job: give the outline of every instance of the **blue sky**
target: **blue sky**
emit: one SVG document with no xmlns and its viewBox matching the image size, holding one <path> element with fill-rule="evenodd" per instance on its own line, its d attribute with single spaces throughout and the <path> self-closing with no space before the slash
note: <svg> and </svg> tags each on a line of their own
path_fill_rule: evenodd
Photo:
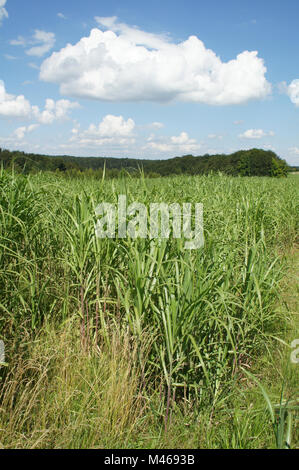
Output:
<svg viewBox="0 0 299 470">
<path fill-rule="evenodd" d="M 298 58 L 299 32 L 299 2 L 295 0 L 241 0 L 226 0 L 144 1 L 56 0 L 45 2 L 38 0 L 0 0 L 0 147 L 35 153 L 149 158 L 167 158 L 188 154 L 225 153 L 255 147 L 273 150 L 291 164 L 299 164 L 299 81 Z"/>
</svg>

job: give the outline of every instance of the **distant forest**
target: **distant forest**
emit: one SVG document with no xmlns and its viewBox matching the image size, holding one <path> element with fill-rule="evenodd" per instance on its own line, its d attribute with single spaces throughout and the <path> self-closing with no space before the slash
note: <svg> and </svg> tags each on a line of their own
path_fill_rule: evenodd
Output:
<svg viewBox="0 0 299 470">
<path fill-rule="evenodd" d="M 12 167 L 16 171 L 28 174 L 42 171 L 57 172 L 70 176 L 88 175 L 101 178 L 105 170 L 105 177 L 114 178 L 125 172 L 138 176 L 141 169 L 147 177 L 154 177 L 187 174 L 194 175 L 207 174 L 213 172 L 221 172 L 228 175 L 239 176 L 286 176 L 291 169 L 284 160 L 279 157 L 273 152 L 260 149 L 242 150 L 229 154 L 195 156 L 189 155 L 162 160 L 122 158 L 55 156 L 50 156 L 5 150 L 0 148 L 0 165 L 7 169 Z"/>
</svg>

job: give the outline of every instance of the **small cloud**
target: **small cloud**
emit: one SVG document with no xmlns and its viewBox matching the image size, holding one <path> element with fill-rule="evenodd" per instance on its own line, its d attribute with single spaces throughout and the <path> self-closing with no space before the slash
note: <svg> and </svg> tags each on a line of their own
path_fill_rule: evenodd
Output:
<svg viewBox="0 0 299 470">
<path fill-rule="evenodd" d="M 6 0 L 0 0 L 0 27 L 2 22 L 2 21 L 4 18 L 8 18 L 8 13 L 6 9 L 4 8 L 6 3 Z"/>
<path fill-rule="evenodd" d="M 31 62 L 27 64 L 29 65 L 28 66 L 34 69 L 40 70 L 39 69 L 38 65 L 32 62 Z"/>
<path fill-rule="evenodd" d="M 18 117 L 27 118 L 31 115 L 32 111 L 32 107 L 29 101 L 22 95 L 17 96 L 9 94 L 6 91 L 4 81 L 0 79 L 0 116 L 11 118 L 13 117 L 20 118 Z"/>
<path fill-rule="evenodd" d="M 187 144 L 192 144 L 190 145 L 196 144 L 196 140 L 194 139 L 190 139 L 187 133 L 185 132 L 180 132 L 182 133 L 178 136 L 175 136 L 171 137 L 171 142 L 174 144 L 180 144 L 178 145 Z"/>
<path fill-rule="evenodd" d="M 286 92 L 288 95 L 291 101 L 291 102 L 295 104 L 295 106 L 299 107 L 299 79 L 294 79 L 290 84 L 289 86 L 286 86 Z M 282 83 L 285 84 L 285 82 Z"/>
<path fill-rule="evenodd" d="M 10 41 L 10 45 L 26 47 L 33 46 L 25 51 L 27 55 L 32 56 L 41 57 L 51 50 L 54 46 L 56 39 L 54 33 L 36 29 L 31 39 L 27 39 L 22 36 L 18 36 L 18 38 Z"/>
<path fill-rule="evenodd" d="M 239 135 L 239 138 L 250 139 L 260 139 L 267 136 L 273 136 L 276 134 L 272 131 L 266 132 L 264 130 L 260 129 L 249 129 L 244 132 L 244 133 Z"/>
<path fill-rule="evenodd" d="M 40 126 L 38 125 L 40 124 L 32 124 L 28 126 L 29 127 L 24 126 L 17 128 L 14 132 L 14 134 L 18 140 L 23 140 L 24 137 L 26 133 L 30 133 L 31 132 Z"/>
<path fill-rule="evenodd" d="M 232 123 L 235 125 L 240 125 L 244 123 L 244 121 L 242 120 L 237 120 Z"/>
<path fill-rule="evenodd" d="M 133 119 L 129 118 L 126 122 L 123 116 L 106 115 L 100 123 L 99 125 L 91 124 L 87 130 L 82 133 L 86 136 L 100 138 L 115 138 L 127 137 L 132 136 L 132 133 L 135 127 L 135 123 Z"/>
<path fill-rule="evenodd" d="M 14 131 L 14 134 L 18 140 L 23 140 L 24 136 L 25 136 L 26 128 L 27 127 L 23 126 L 18 128 Z"/>
<path fill-rule="evenodd" d="M 277 87 L 278 92 L 281 94 L 288 94 L 288 87 L 286 82 L 284 81 L 279 83 L 278 83 L 276 87 Z"/>
<path fill-rule="evenodd" d="M 63 99 L 55 102 L 53 99 L 46 99 L 45 109 L 41 113 L 38 109 L 36 112 L 36 119 L 42 124 L 52 124 L 56 120 L 64 120 L 69 118 L 68 114 L 71 109 L 75 109 L 81 106 L 76 102 L 72 102 L 68 100 Z"/>
<path fill-rule="evenodd" d="M 176 136 L 168 137 L 162 137 L 156 138 L 153 133 L 147 140 L 147 144 L 143 148 L 144 151 L 150 149 L 156 152 L 179 153 L 190 153 L 199 151 L 201 145 L 194 139 L 190 138 L 188 134 L 183 131 L 180 135 Z"/>
<path fill-rule="evenodd" d="M 134 120 L 130 118 L 126 121 L 122 116 L 106 115 L 99 124 L 90 124 L 87 130 L 80 131 L 80 124 L 75 121 L 73 129 L 71 131 L 72 136 L 70 137 L 68 146 L 70 145 L 76 145 L 82 147 L 89 147 L 89 148 L 101 146 L 101 147 L 105 146 L 108 148 L 120 149 L 124 152 L 124 146 L 128 147 L 134 145 L 136 141 L 135 136 L 133 132 L 135 128 L 135 124 Z"/>
<path fill-rule="evenodd" d="M 65 15 L 63 13 L 59 12 L 58 14 L 57 12 L 57 16 L 62 19 L 67 19 Z"/>
<path fill-rule="evenodd" d="M 210 139 L 215 139 L 222 140 L 223 138 L 223 136 L 222 135 L 214 134 L 209 134 L 208 137 Z"/>
<path fill-rule="evenodd" d="M 53 48 L 56 40 L 55 38 L 55 34 L 50 32 L 46 32 L 41 30 L 35 30 L 34 38 L 34 42 L 39 44 L 25 51 L 27 55 L 40 57 L 44 55 Z"/>
<path fill-rule="evenodd" d="M 289 152 L 295 155 L 299 155 L 299 147 L 291 147 L 290 149 L 289 147 Z"/>
<path fill-rule="evenodd" d="M 7 54 L 4 54 L 4 57 L 8 60 L 17 60 L 17 57 Z"/>
<path fill-rule="evenodd" d="M 153 122 L 150 124 L 150 128 L 151 127 L 155 129 L 160 129 L 164 127 L 164 124 L 160 122 Z"/>
<path fill-rule="evenodd" d="M 274 147 L 270 144 L 267 144 L 263 145 L 263 148 L 266 150 L 276 151 L 275 147 Z"/>
<path fill-rule="evenodd" d="M 46 99 L 45 109 L 41 112 L 38 106 L 32 106 L 30 102 L 22 95 L 17 96 L 7 93 L 5 87 L 3 80 L 0 80 L 0 117 L 34 119 L 41 124 L 50 124 L 56 120 L 68 119 L 69 110 L 81 107 L 78 103 L 63 99 L 55 102 L 53 99 Z M 29 125 L 29 132 L 34 128 Z M 21 131 L 19 131 L 19 136 Z"/>
<path fill-rule="evenodd" d="M 13 40 L 11 40 L 9 41 L 10 45 L 17 46 L 25 46 L 26 44 L 26 39 L 22 36 L 18 36 L 18 38 Z"/>
</svg>

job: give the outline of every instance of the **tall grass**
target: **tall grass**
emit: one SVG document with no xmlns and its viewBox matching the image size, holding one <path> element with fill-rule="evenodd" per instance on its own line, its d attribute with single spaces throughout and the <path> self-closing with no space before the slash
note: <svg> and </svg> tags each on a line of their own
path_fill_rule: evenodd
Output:
<svg viewBox="0 0 299 470">
<path fill-rule="evenodd" d="M 150 180 L 125 178 L 99 182 L 95 180 L 68 180 L 58 175 L 42 174 L 26 177 L 2 171 L 0 175 L 0 338 L 5 341 L 8 367 L 0 369 L 3 384 L 1 409 L 6 412 L 3 423 L 7 418 L 7 406 L 14 410 L 10 426 L 21 430 L 16 442 L 21 445 L 22 436 L 27 436 L 33 424 L 26 428 L 27 418 L 36 414 L 42 420 L 36 408 L 53 373 L 63 384 L 68 375 L 58 371 L 57 365 L 74 357 L 74 351 L 61 352 L 59 340 L 56 347 L 51 337 L 41 340 L 56 364 L 53 370 L 50 362 L 42 363 L 37 381 L 26 373 L 17 379 L 20 350 L 25 372 L 30 370 L 31 355 L 44 352 L 33 346 L 48 324 L 56 331 L 61 331 L 71 320 L 72 330 L 81 345 L 76 354 L 85 358 L 86 374 L 91 367 L 93 380 L 97 380 L 98 361 L 117 351 L 121 361 L 123 351 L 133 350 L 133 355 L 124 367 L 130 390 L 121 391 L 129 407 L 133 405 L 133 397 L 142 395 L 140 410 L 149 396 L 158 396 L 157 414 L 164 422 L 164 431 L 170 428 L 172 413 L 178 403 L 195 403 L 199 410 L 209 406 L 210 413 L 227 401 L 231 385 L 244 377 L 243 368 L 250 368 L 259 354 L 265 353 L 273 340 L 283 334 L 287 321 L 274 307 L 279 295 L 279 284 L 285 272 L 283 252 L 295 243 L 298 232 L 298 187 L 296 177 L 286 179 L 254 178 L 233 178 L 224 176 L 180 177 Z M 184 240 L 100 239 L 95 237 L 96 207 L 102 201 L 117 203 L 118 194 L 127 194 L 128 203 L 135 201 L 147 204 L 154 202 L 202 202 L 204 207 L 205 246 L 198 250 L 183 250 Z M 56 396 L 56 406 L 63 407 L 64 420 L 70 411 L 63 397 Z M 84 402 L 85 387 L 82 368 L 81 382 L 71 387 L 71 395 L 77 386 Z M 18 381 L 32 387 L 32 396 L 26 398 Z M 18 402 L 24 404 L 27 399 L 26 412 L 17 418 Z M 38 428 L 48 430 L 47 411 Z M 35 447 L 45 442 L 51 447 L 51 440 L 36 437 Z M 93 384 L 88 384 L 95 392 L 94 403 L 101 399 Z M 126 366 L 139 372 L 131 379 Z M 115 333 L 125 340 L 116 347 Z M 87 438 L 88 445 L 96 445 L 95 440 Z M 54 423 L 57 428 L 65 426 L 62 421 Z M 18 396 L 9 404 L 6 397 Z M 121 418 L 117 418 L 113 425 L 116 429 Z M 78 406 L 85 410 L 80 398 Z M 120 424 L 125 430 L 130 424 Z M 34 355 L 35 367 L 39 359 Z"/>
</svg>

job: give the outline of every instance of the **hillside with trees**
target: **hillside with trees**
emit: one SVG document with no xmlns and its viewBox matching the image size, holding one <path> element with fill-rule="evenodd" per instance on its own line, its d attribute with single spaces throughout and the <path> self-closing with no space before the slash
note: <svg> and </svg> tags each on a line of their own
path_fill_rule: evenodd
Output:
<svg viewBox="0 0 299 470">
<path fill-rule="evenodd" d="M 273 152 L 255 148 L 250 150 L 242 150 L 229 154 L 195 156 L 189 155 L 162 160 L 122 158 L 55 156 L 26 153 L 0 149 L 0 165 L 6 168 L 13 168 L 17 171 L 27 174 L 41 171 L 60 172 L 73 176 L 83 173 L 101 177 L 105 167 L 106 177 L 116 177 L 124 170 L 132 175 L 138 175 L 141 168 L 146 176 L 153 177 L 187 174 L 194 175 L 207 174 L 213 172 L 222 172 L 228 175 L 237 176 L 286 176 L 290 169 L 286 162 Z"/>
</svg>

